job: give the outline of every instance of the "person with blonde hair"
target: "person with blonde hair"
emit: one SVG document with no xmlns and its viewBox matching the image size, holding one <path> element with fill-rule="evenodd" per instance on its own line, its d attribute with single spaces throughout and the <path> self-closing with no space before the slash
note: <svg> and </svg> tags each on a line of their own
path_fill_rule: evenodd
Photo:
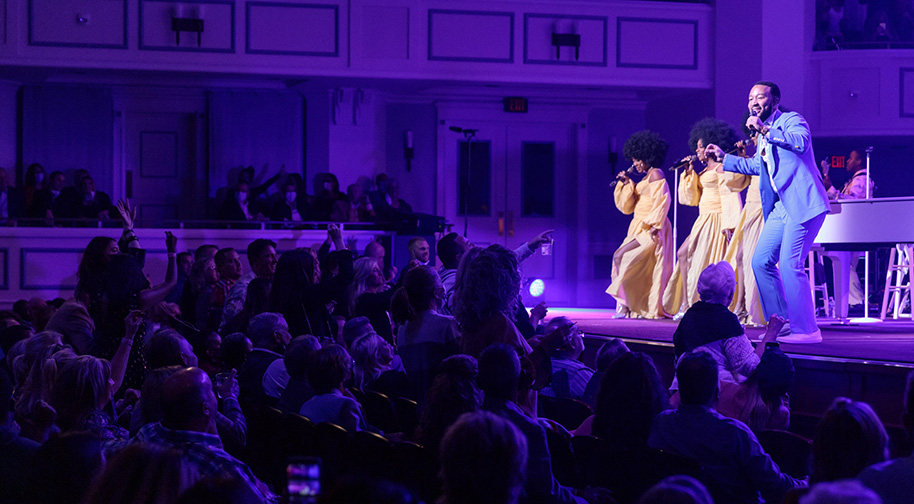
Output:
<svg viewBox="0 0 914 504">
<path fill-rule="evenodd" d="M 409 385 L 405 373 L 392 369 L 391 365 L 393 361 L 394 354 L 391 345 L 376 333 L 371 333 L 355 340 L 349 350 L 353 360 L 353 386 L 362 390 L 373 390 L 384 394 L 392 398 L 408 395 Z"/>
</svg>

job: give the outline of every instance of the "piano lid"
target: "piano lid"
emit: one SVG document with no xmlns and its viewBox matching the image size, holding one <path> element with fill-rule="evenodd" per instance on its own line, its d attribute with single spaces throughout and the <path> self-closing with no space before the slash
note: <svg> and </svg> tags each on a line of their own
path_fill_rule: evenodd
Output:
<svg viewBox="0 0 914 504">
<path fill-rule="evenodd" d="M 880 244 L 893 245 L 897 243 L 914 243 L 914 197 L 902 198 L 878 198 L 854 200 L 834 200 L 830 202 L 832 211 L 827 215 L 816 239 L 817 244 Z"/>
</svg>

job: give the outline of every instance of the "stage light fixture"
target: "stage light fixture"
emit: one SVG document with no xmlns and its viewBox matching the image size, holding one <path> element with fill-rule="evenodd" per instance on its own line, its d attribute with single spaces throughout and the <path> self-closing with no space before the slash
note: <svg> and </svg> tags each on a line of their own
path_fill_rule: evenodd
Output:
<svg viewBox="0 0 914 504">
<path fill-rule="evenodd" d="M 531 296 L 535 297 L 539 297 L 543 295 L 545 290 L 545 282 L 541 279 L 534 279 L 530 284 L 529 288 L 529 292 Z"/>
</svg>

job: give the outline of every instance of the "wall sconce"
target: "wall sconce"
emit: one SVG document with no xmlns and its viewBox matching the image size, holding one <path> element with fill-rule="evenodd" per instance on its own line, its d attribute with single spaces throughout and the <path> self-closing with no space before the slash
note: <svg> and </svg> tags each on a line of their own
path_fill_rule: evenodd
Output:
<svg viewBox="0 0 914 504">
<path fill-rule="evenodd" d="M 180 45 L 180 34 L 183 32 L 197 33 L 198 47 L 202 46 L 202 35 L 204 24 L 204 20 L 202 19 L 177 17 L 172 17 L 172 29 L 176 34 L 176 45 Z"/>
<path fill-rule="evenodd" d="M 580 36 L 579 34 L 575 34 L 567 33 L 568 34 L 552 33 L 552 45 L 556 46 L 557 61 L 560 57 L 560 51 L 561 47 L 575 47 L 575 60 L 579 60 Z"/>
</svg>

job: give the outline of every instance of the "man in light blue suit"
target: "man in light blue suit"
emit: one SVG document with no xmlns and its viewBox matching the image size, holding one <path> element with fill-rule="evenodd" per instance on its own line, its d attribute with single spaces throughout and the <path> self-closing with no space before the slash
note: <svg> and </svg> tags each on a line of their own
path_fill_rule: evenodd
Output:
<svg viewBox="0 0 914 504">
<path fill-rule="evenodd" d="M 828 198 L 813 153 L 810 130 L 804 118 L 796 113 L 779 111 L 780 89 L 773 82 L 761 81 L 753 86 L 749 95 L 748 106 L 750 114 L 745 126 L 758 134 L 757 153 L 751 158 L 727 155 L 716 145 L 709 145 L 706 150 L 707 156 L 723 161 L 723 170 L 760 176 L 760 188 L 765 224 L 752 259 L 752 263 L 765 317 L 777 314 L 790 320 L 778 341 L 789 343 L 819 343 L 822 337 L 815 320 L 815 309 L 804 264 L 829 208 Z"/>
</svg>

